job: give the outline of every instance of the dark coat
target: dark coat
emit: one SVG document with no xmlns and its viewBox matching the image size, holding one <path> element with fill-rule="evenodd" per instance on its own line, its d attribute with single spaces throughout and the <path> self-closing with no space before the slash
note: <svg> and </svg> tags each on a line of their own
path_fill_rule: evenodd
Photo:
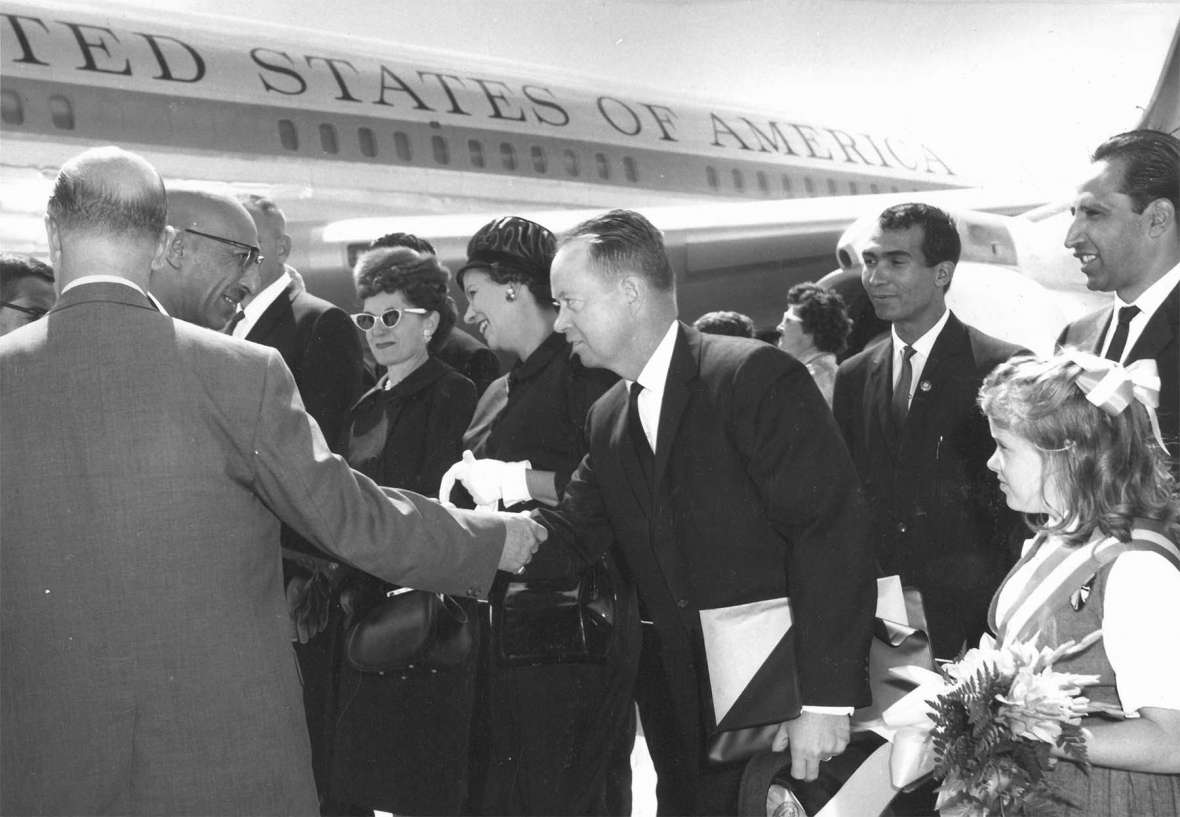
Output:
<svg viewBox="0 0 1180 817">
<path fill-rule="evenodd" d="M 619 382 L 592 407 L 588 419 L 589 453 L 576 471 L 556 512 L 540 511 L 554 533 L 543 549 L 563 548 L 585 561 L 615 540 L 624 568 L 635 581 L 646 618 L 654 622 L 679 732 L 680 755 L 701 768 L 705 743 L 702 724 L 712 710 L 702 696 L 708 679 L 702 667 L 699 610 L 791 595 L 802 701 L 809 705 L 861 705 L 868 700 L 866 660 L 874 603 L 865 509 L 852 465 L 827 406 L 806 369 L 790 356 L 763 342 L 704 334 L 680 324 L 662 403 L 652 483 L 647 481 L 628 422 L 627 383 Z"/>
<path fill-rule="evenodd" d="M 965 641 L 975 645 L 986 628 L 986 612 L 992 594 L 1015 559 L 1018 542 L 1028 534 L 1018 515 L 1008 509 L 995 477 L 985 466 L 995 448 L 986 419 L 976 404 L 980 385 L 988 372 L 1021 349 L 962 324 L 952 313 L 933 347 L 918 383 L 900 441 L 891 429 L 892 339 L 887 335 L 839 366 L 833 409 L 870 502 L 876 559 L 884 576 L 900 572 L 903 583 L 921 588 L 936 657 L 953 657 Z"/>
<path fill-rule="evenodd" d="M 1127 363 L 1142 359 L 1156 359 L 1161 381 L 1160 400 L 1158 414 L 1161 430 L 1172 454 L 1173 472 L 1180 475 L 1180 287 L 1176 287 L 1152 317 L 1126 357 Z M 1058 338 L 1058 347 L 1068 346 L 1099 354 L 1115 310 L 1112 305 L 1082 317 L 1068 325 Z"/>
</svg>

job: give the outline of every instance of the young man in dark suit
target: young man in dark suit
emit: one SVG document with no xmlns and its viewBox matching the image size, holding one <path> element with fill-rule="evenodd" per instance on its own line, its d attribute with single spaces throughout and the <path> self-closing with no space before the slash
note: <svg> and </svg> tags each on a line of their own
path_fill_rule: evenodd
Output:
<svg viewBox="0 0 1180 817">
<path fill-rule="evenodd" d="M 1114 293 L 1111 304 L 1068 325 L 1059 338 L 1059 345 L 1073 347 L 1128 364 L 1141 359 L 1155 359 L 1161 381 L 1158 419 L 1172 457 L 1173 471 L 1180 474 L 1180 250 L 1180 138 L 1159 131 L 1139 130 L 1113 136 L 1096 149 L 1088 176 L 1078 188 L 1071 212 L 1075 215 L 1064 243 L 1078 258 L 1089 289 Z"/>
<path fill-rule="evenodd" d="M 545 557 L 588 563 L 613 543 L 637 589 L 646 620 L 637 691 L 644 731 L 658 776 L 657 792 L 660 814 L 735 814 L 743 763 L 713 764 L 707 759 L 708 677 L 703 661 L 700 611 L 790 595 L 802 714 L 778 726 L 776 748 L 790 750 L 794 777 L 814 780 L 820 762 L 845 750 L 852 708 L 868 702 L 867 655 L 875 599 L 863 503 L 851 462 L 826 404 L 805 367 L 768 343 L 702 333 L 678 321 L 674 278 L 660 233 L 637 212 L 613 211 L 579 225 L 561 242 L 552 267 L 552 291 L 560 309 L 556 324 L 586 366 L 608 368 L 624 378 L 593 405 L 588 416 L 589 453 L 574 474 L 556 511 L 538 511 L 558 541 Z"/>
<path fill-rule="evenodd" d="M 986 463 L 994 448 L 988 426 L 975 401 L 984 375 L 1020 349 L 963 324 L 947 309 L 945 301 L 962 245 L 953 221 L 942 210 L 923 204 L 902 204 L 884 210 L 863 251 L 863 283 L 878 316 L 892 324 L 891 332 L 839 366 L 832 409 L 853 457 L 872 510 L 872 532 L 877 563 L 886 575 L 899 572 L 904 583 L 922 590 L 935 657 L 950 658 L 975 643 L 986 628 L 986 613 L 992 594 L 1013 560 L 1022 529 L 1019 518 L 1010 512 Z"/>
</svg>

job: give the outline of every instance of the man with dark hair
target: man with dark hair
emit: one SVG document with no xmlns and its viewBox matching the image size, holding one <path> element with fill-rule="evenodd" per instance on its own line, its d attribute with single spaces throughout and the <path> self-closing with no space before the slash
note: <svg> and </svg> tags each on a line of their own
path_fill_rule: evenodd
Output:
<svg viewBox="0 0 1180 817">
<path fill-rule="evenodd" d="M 11 253 L 0 253 L 0 336 L 40 318 L 52 308 L 56 300 L 53 271 L 47 264 L 35 258 Z"/>
<path fill-rule="evenodd" d="M 0 540 L 0 814 L 318 814 L 281 576 L 278 531 L 280 518 L 340 558 L 397 584 L 475 596 L 487 593 L 497 569 L 520 569 L 545 531 L 524 518 L 450 510 L 414 493 L 379 487 L 329 452 L 318 427 L 302 408 L 293 380 L 277 352 L 161 315 L 145 295 L 150 272 L 172 249 L 163 181 L 143 158 L 116 148 L 98 148 L 70 160 L 59 174 L 46 216 L 50 257 L 62 288 L 60 302 L 45 318 L 0 338 Z M 247 246 L 254 228 L 247 218 L 232 240 Z"/>
<path fill-rule="evenodd" d="M 470 379 L 476 385 L 477 395 L 482 395 L 490 384 L 500 375 L 500 362 L 494 353 L 483 343 L 458 327 L 451 327 L 433 353 L 437 357 Z M 431 242 L 412 234 L 401 232 L 394 232 L 382 236 L 371 242 L 369 249 L 384 247 L 405 247 L 424 254 L 438 255 Z"/>
<path fill-rule="evenodd" d="M 986 421 L 975 400 L 983 378 L 994 366 L 1018 352 L 1018 348 L 961 323 L 946 307 L 945 298 L 959 258 L 960 240 L 953 221 L 945 212 L 926 204 L 902 204 L 885 209 L 863 248 L 863 283 L 878 316 L 892 324 L 891 333 L 839 365 L 832 407 L 869 498 L 877 562 L 886 575 L 900 573 L 903 583 L 923 592 L 934 655 L 950 659 L 985 632 L 989 599 L 1010 566 L 1021 520 L 1009 510 L 986 463 L 994 448 Z"/>
<path fill-rule="evenodd" d="M 787 294 L 787 308 L 778 327 L 779 336 L 778 347 L 792 355 L 805 365 L 827 402 L 831 406 L 837 367 L 837 356 L 844 348 L 852 328 L 842 297 L 835 291 L 822 288 L 810 281 L 794 285 Z"/>
<path fill-rule="evenodd" d="M 1139 130 L 1113 136 L 1094 151 L 1090 173 L 1078 188 L 1071 211 L 1074 217 L 1064 242 L 1079 260 L 1090 290 L 1114 293 L 1111 305 L 1071 323 L 1060 335 L 1059 345 L 1079 348 L 1126 364 L 1145 359 L 1155 360 L 1161 381 L 1158 414 L 1161 429 L 1168 444 L 1174 473 L 1180 474 L 1180 250 L 1180 138 L 1159 131 Z"/>
<path fill-rule="evenodd" d="M 867 702 L 866 662 L 874 598 L 864 510 L 853 468 L 832 417 L 804 367 L 771 345 L 752 340 L 703 334 L 677 321 L 675 283 L 661 234 L 637 212 L 613 211 L 579 225 L 560 242 L 552 267 L 552 291 L 560 310 L 556 323 L 586 366 L 607 368 L 624 377 L 591 407 L 587 420 L 589 451 L 569 483 L 558 509 L 536 511 L 558 539 L 545 558 L 587 564 L 613 545 L 636 586 L 646 619 L 637 696 L 647 741 L 658 775 L 657 793 L 660 814 L 735 814 L 743 762 L 711 763 L 706 728 L 713 709 L 701 655 L 703 636 L 699 611 L 791 596 L 794 646 L 803 713 L 778 727 L 776 749 L 790 748 L 794 776 L 815 780 L 819 762 L 845 750 L 852 708 Z"/>
<path fill-rule="evenodd" d="M 706 313 L 693 322 L 693 327 L 704 333 L 750 338 L 755 338 L 755 328 L 752 319 L 742 313 L 726 310 L 719 310 Z"/>
</svg>

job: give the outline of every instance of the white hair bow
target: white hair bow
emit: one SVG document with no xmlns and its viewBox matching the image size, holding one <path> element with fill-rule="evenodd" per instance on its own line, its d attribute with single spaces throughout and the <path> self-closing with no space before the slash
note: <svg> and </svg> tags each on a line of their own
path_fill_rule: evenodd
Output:
<svg viewBox="0 0 1180 817">
<path fill-rule="evenodd" d="M 1141 359 L 1126 365 L 1089 353 L 1071 349 L 1064 352 L 1065 356 L 1083 369 L 1074 380 L 1090 402 L 1112 416 L 1120 415 L 1134 400 L 1143 405 L 1147 412 L 1155 439 L 1165 453 L 1169 453 L 1161 432 L 1156 411 L 1158 406 L 1161 383 L 1156 362 L 1152 359 Z"/>
</svg>

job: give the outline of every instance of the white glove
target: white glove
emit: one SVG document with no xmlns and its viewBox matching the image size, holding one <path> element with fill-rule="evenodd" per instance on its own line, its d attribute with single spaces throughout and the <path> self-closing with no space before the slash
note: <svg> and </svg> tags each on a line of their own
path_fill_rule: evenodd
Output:
<svg viewBox="0 0 1180 817">
<path fill-rule="evenodd" d="M 478 459 L 468 450 L 463 453 L 462 460 L 452 465 L 444 475 L 440 484 L 439 501 L 447 502 L 457 480 L 465 487 L 481 510 L 496 510 L 500 500 L 508 507 L 531 498 L 527 488 L 526 471 L 532 467 L 529 461 L 508 462 L 492 459 Z"/>
</svg>

